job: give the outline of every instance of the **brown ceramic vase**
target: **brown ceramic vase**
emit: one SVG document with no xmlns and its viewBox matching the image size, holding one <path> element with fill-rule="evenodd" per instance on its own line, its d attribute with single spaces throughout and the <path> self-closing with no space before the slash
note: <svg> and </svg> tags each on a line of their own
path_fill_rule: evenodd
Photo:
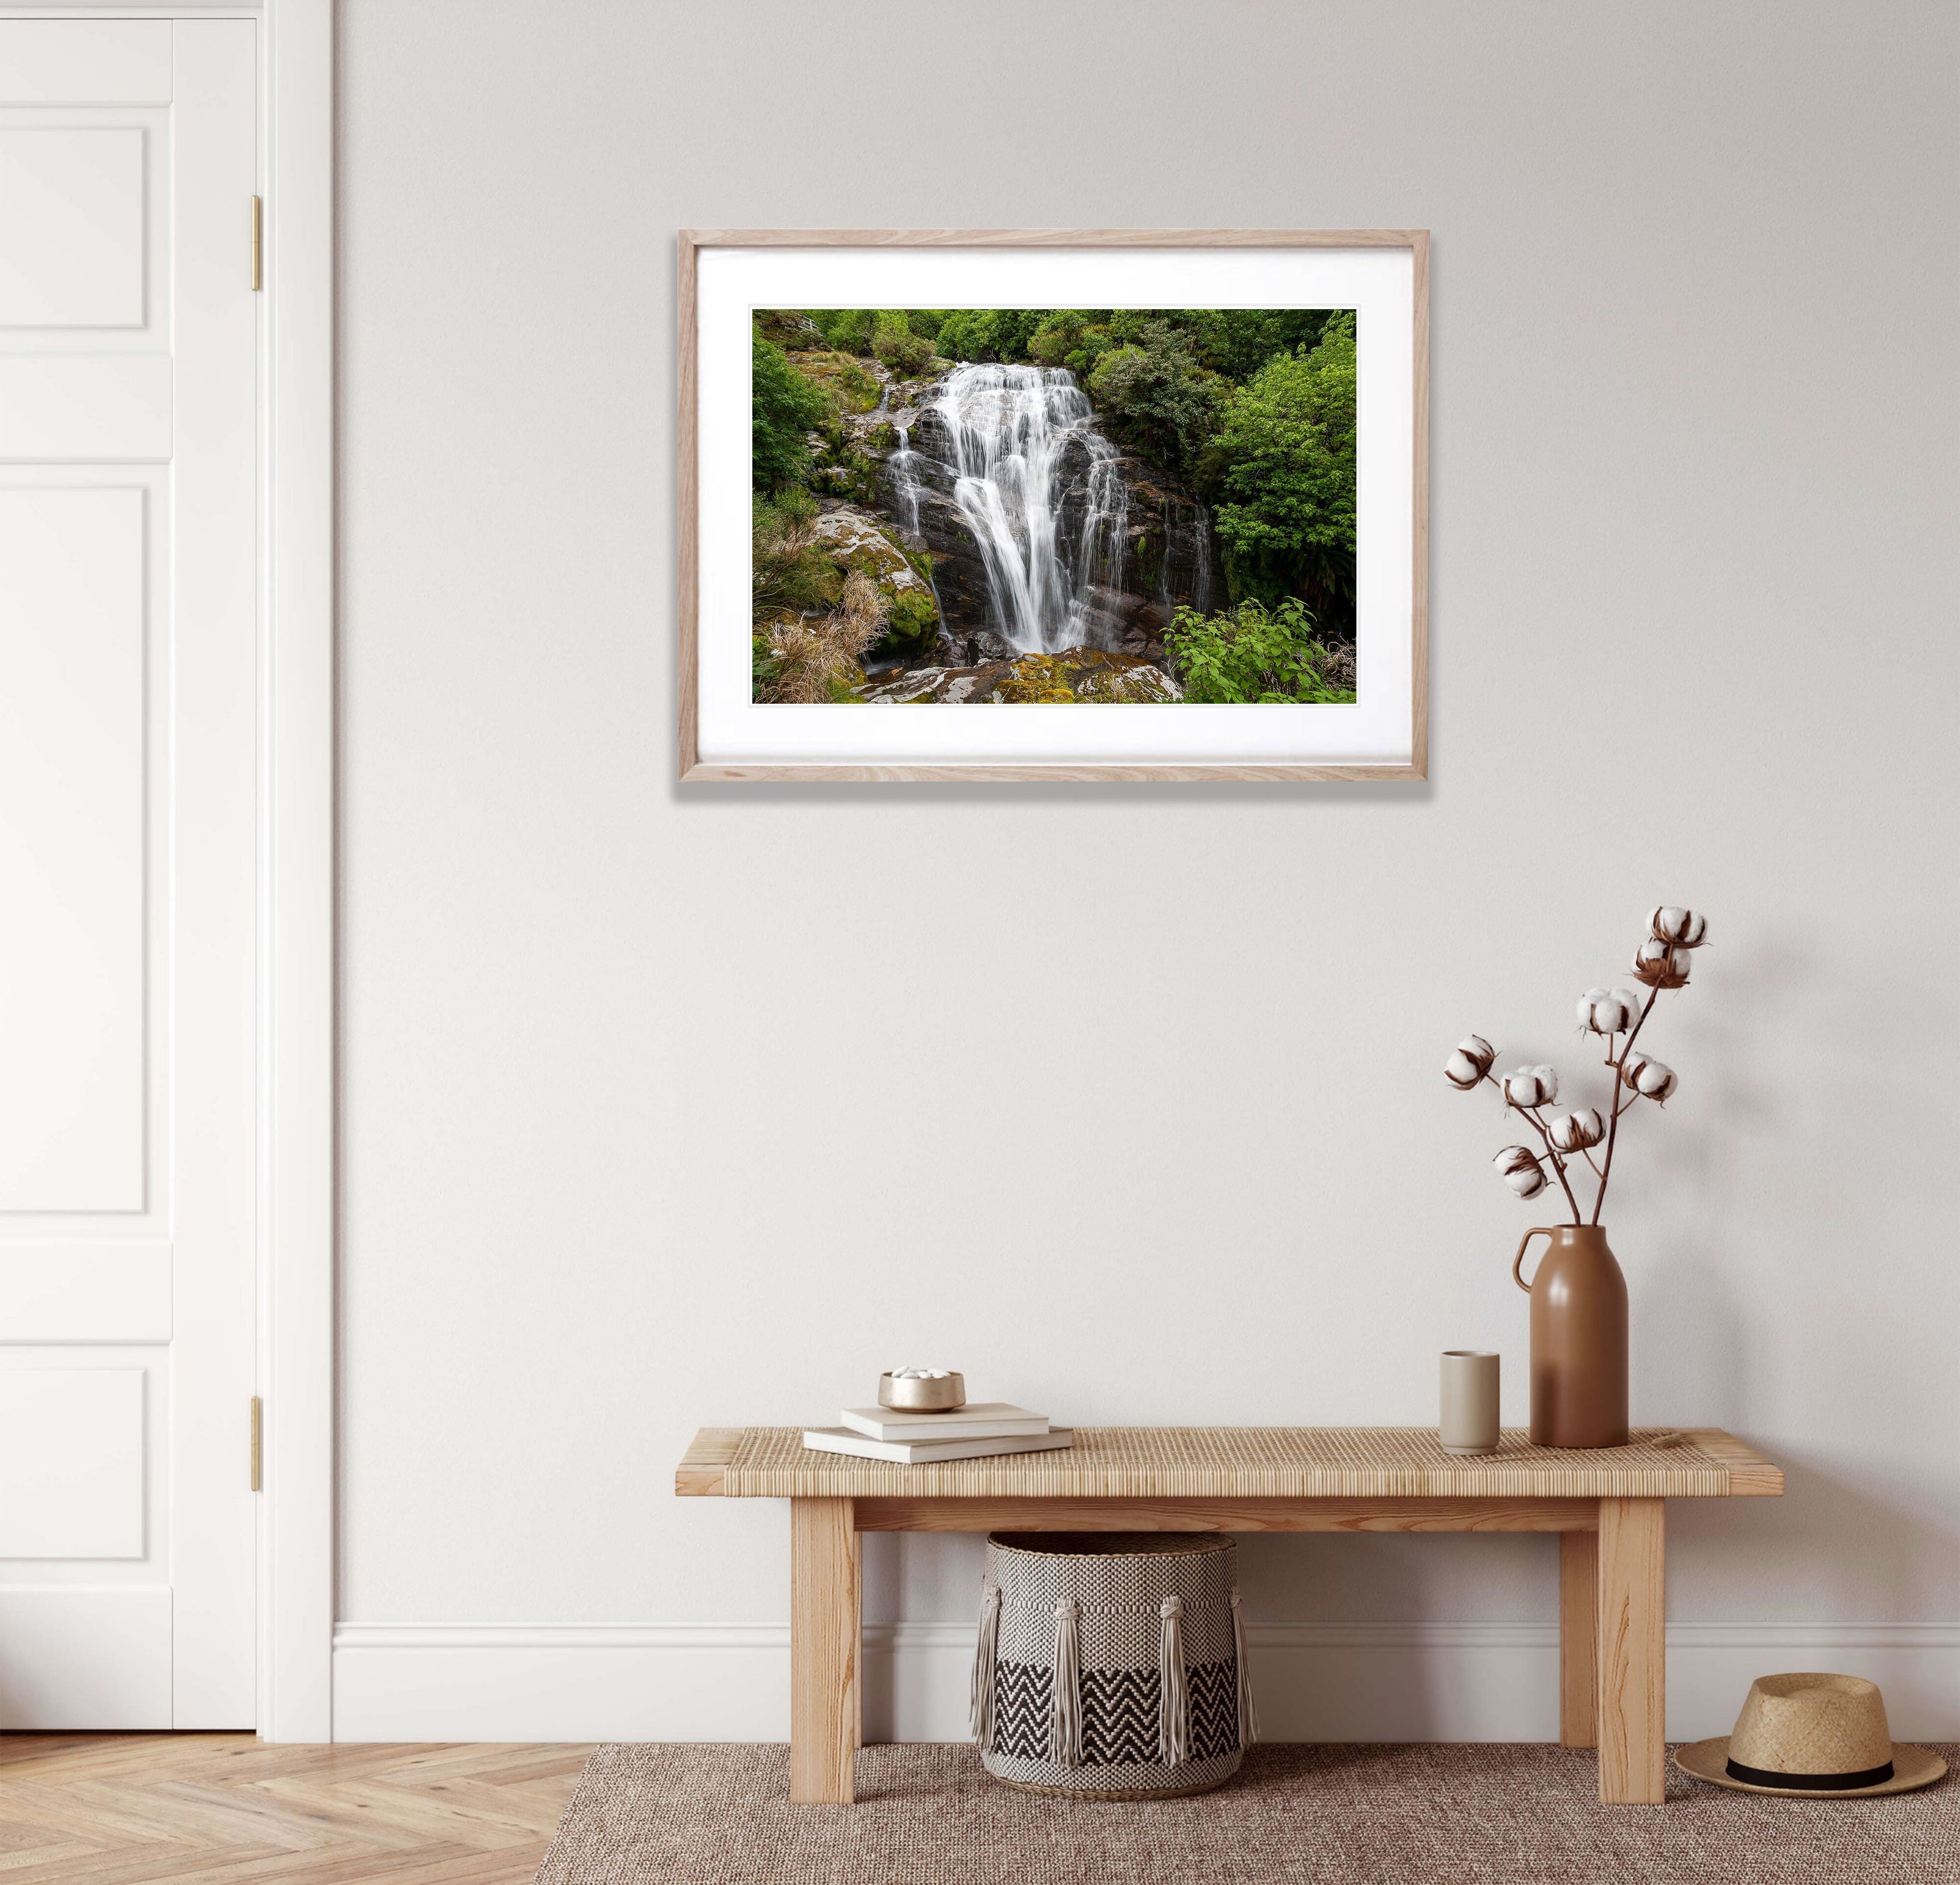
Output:
<svg viewBox="0 0 1960 1885">
<path fill-rule="evenodd" d="M 1513 1278 L 1530 1296 L 1530 1439 L 1535 1445 L 1589 1449 L 1626 1444 L 1628 1440 L 1628 1307 L 1624 1278 L 1599 1227 L 1564 1225 L 1528 1231 L 1514 1260 Z M 1541 1235 L 1550 1240 L 1548 1247 L 1529 1283 L 1525 1282 L 1521 1268 L 1531 1239 Z"/>
</svg>

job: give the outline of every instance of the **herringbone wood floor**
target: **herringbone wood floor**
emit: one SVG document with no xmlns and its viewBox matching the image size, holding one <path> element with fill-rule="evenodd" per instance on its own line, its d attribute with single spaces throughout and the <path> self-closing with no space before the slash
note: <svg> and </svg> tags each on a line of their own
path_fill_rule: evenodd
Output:
<svg viewBox="0 0 1960 1885">
<path fill-rule="evenodd" d="M 50 1735 L 0 1734 L 0 1874 L 43 1885 L 70 1880 L 75 1885 L 528 1885 L 590 1750 L 578 1746 L 267 1746 L 247 1735 Z"/>
</svg>

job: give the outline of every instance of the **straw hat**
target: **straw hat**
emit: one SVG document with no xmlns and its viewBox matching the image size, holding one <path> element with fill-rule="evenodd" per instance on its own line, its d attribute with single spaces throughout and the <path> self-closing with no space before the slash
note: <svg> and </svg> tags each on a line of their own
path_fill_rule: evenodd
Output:
<svg viewBox="0 0 1960 1885">
<path fill-rule="evenodd" d="M 1763 1676 L 1753 1682 L 1732 1734 L 1685 1745 L 1675 1754 L 1676 1764 L 1690 1776 L 1720 1785 L 1754 1792 L 1828 1797 L 1876 1795 L 1910 1790 L 1937 1780 L 1946 1770 L 1943 1758 L 1927 1749 L 1892 1742 L 1882 1696 L 1876 1685 L 1860 1677 L 1831 1673 L 1799 1673 Z"/>
</svg>

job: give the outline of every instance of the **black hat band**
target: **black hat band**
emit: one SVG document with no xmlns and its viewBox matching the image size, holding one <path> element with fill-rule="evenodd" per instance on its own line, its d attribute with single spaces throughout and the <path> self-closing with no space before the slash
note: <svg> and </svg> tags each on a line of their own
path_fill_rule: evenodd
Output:
<svg viewBox="0 0 1960 1885">
<path fill-rule="evenodd" d="M 1755 1786 L 1810 1791 L 1850 1791 L 1879 1785 L 1895 1778 L 1894 1763 L 1889 1759 L 1879 1766 L 1857 1772 L 1831 1774 L 1790 1773 L 1746 1766 L 1730 1757 L 1726 1763 L 1729 1777 Z"/>
</svg>

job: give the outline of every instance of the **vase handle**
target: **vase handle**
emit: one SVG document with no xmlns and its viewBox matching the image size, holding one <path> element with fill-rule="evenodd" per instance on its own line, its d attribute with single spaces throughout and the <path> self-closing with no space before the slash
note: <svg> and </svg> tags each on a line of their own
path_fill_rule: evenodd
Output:
<svg viewBox="0 0 1960 1885">
<path fill-rule="evenodd" d="M 1519 1247 L 1513 1265 L 1513 1278 L 1520 1289 L 1529 1294 L 1532 1285 L 1526 1282 L 1522 1275 L 1522 1263 L 1527 1247 L 1532 1237 L 1539 1235 L 1552 1236 L 1554 1233 L 1551 1227 L 1535 1227 L 1526 1231 Z"/>
</svg>

